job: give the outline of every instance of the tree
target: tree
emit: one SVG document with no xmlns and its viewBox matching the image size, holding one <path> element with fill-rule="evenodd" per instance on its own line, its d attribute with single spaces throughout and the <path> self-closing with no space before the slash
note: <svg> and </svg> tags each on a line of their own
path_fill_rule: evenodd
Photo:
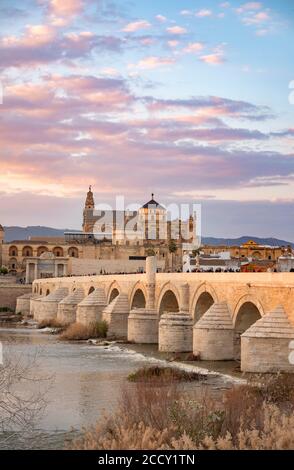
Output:
<svg viewBox="0 0 294 470">
<path fill-rule="evenodd" d="M 150 248 L 149 247 L 146 251 L 147 256 L 155 256 L 155 253 L 154 249 Z"/>
<path fill-rule="evenodd" d="M 9 445 L 10 440 L 14 439 L 17 433 L 23 436 L 27 433 L 29 447 L 32 443 L 32 437 L 39 441 L 39 437 L 35 433 L 35 426 L 42 415 L 47 404 L 46 397 L 48 390 L 51 385 L 51 377 L 42 377 L 35 374 L 38 369 L 37 353 L 34 357 L 25 358 L 13 356 L 9 349 L 9 345 L 6 345 L 3 363 L 0 362 L 0 448 L 4 448 Z M 0 361 L 2 356 L 2 345 L 0 342 Z"/>
<path fill-rule="evenodd" d="M 200 248 L 192 250 L 192 254 L 195 259 L 200 253 Z"/>
<path fill-rule="evenodd" d="M 169 252 L 171 253 L 175 253 L 177 249 L 177 246 L 174 240 L 170 240 L 169 245 Z"/>
<path fill-rule="evenodd" d="M 8 271 L 7 267 L 3 266 L 0 268 L 0 274 L 5 275 L 9 274 L 8 273 Z"/>
<path fill-rule="evenodd" d="M 169 248 L 169 252 L 171 255 L 172 261 L 171 265 L 172 263 L 172 271 L 174 271 L 174 254 L 177 250 L 177 246 L 174 240 L 170 240 L 168 248 Z"/>
</svg>

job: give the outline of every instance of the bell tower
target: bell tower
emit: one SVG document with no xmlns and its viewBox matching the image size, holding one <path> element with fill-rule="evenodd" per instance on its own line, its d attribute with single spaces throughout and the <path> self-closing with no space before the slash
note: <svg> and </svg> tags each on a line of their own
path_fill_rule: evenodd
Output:
<svg viewBox="0 0 294 470">
<path fill-rule="evenodd" d="M 83 213 L 83 231 L 88 233 L 93 231 L 94 221 L 93 217 L 94 215 L 93 213 L 95 208 L 95 204 L 94 197 L 91 186 L 89 186 L 89 190 L 87 194 Z"/>
</svg>

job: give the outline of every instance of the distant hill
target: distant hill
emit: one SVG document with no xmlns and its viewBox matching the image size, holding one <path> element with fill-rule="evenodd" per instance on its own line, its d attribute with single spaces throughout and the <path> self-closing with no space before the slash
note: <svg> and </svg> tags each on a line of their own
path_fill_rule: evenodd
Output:
<svg viewBox="0 0 294 470">
<path fill-rule="evenodd" d="M 202 240 L 202 244 L 213 245 L 239 246 L 245 243 L 249 240 L 252 240 L 261 245 L 284 246 L 291 245 L 292 248 L 294 248 L 294 243 L 287 241 L 275 238 L 261 238 L 253 236 L 244 236 L 237 238 L 225 238 L 203 237 Z"/>
<path fill-rule="evenodd" d="M 48 236 L 55 237 L 62 237 L 65 231 L 77 232 L 77 230 L 65 229 L 58 229 L 41 226 L 29 226 L 27 227 L 12 226 L 8 227 L 4 227 L 5 231 L 5 241 L 9 242 L 13 240 L 27 240 L 31 237 L 48 237 Z M 294 243 L 276 238 L 261 238 L 253 236 L 244 236 L 237 238 L 224 238 L 206 237 L 202 237 L 202 244 L 215 245 L 239 246 L 249 240 L 253 240 L 259 244 L 277 246 L 284 246 L 291 245 L 294 249 Z"/>
</svg>

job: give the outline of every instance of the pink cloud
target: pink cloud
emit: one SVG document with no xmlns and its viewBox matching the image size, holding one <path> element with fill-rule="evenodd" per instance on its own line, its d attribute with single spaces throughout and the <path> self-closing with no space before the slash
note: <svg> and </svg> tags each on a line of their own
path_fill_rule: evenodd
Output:
<svg viewBox="0 0 294 470">
<path fill-rule="evenodd" d="M 200 57 L 200 59 L 201 61 L 211 65 L 219 65 L 224 63 L 224 58 L 222 53 L 213 53 L 205 55 L 204 55 Z"/>
<path fill-rule="evenodd" d="M 247 16 L 242 20 L 245 25 L 257 25 L 261 24 L 270 20 L 270 15 L 266 12 L 260 12 L 249 16 Z"/>
<path fill-rule="evenodd" d="M 73 59 L 86 56 L 94 49 L 118 51 L 122 42 L 117 38 L 110 36 L 98 36 L 89 31 L 77 32 L 66 32 L 64 34 L 52 26 L 44 25 L 27 26 L 23 34 L 19 36 L 7 36 L 0 38 L 1 67 L 18 67 L 30 65 L 42 64 L 69 59 Z"/>
<path fill-rule="evenodd" d="M 262 4 L 259 2 L 247 2 L 240 7 L 235 10 L 239 13 L 245 12 L 243 11 L 258 10 L 262 8 Z"/>
<path fill-rule="evenodd" d="M 184 28 L 179 26 L 171 26 L 173 27 L 169 27 L 165 30 L 169 33 L 175 35 L 180 35 L 188 33 L 186 32 L 188 31 Z"/>
<path fill-rule="evenodd" d="M 195 43 L 190 43 L 182 50 L 186 53 L 198 53 L 203 50 L 204 46 L 203 43 L 199 42 L 193 42 Z"/>
<path fill-rule="evenodd" d="M 152 26 L 151 25 L 148 21 L 144 20 L 140 20 L 133 22 L 129 23 L 124 27 L 122 31 L 125 32 L 135 32 L 141 30 L 148 29 Z"/>
<path fill-rule="evenodd" d="M 167 42 L 168 46 L 172 48 L 174 48 L 178 46 L 179 45 L 179 41 L 177 40 L 171 40 Z"/>
<path fill-rule="evenodd" d="M 48 75 L 40 84 L 7 85 L 0 135 L 1 142 L 0 181 L 7 189 L 8 180 L 10 193 L 24 187 L 35 193 L 73 194 L 84 189 L 90 181 L 97 185 L 101 192 L 110 192 L 118 188 L 123 192 L 140 191 L 141 187 L 157 185 L 166 190 L 180 190 L 184 183 L 187 190 L 194 187 L 204 188 L 209 187 L 239 187 L 246 184 L 253 178 L 274 175 L 280 168 L 282 175 L 287 175 L 293 167 L 291 157 L 275 152 L 257 152 L 227 149 L 227 141 L 237 144 L 243 141 L 266 139 L 270 137 L 256 130 L 226 127 L 219 117 L 233 116 L 242 120 L 246 114 L 254 116 L 260 112 L 259 108 L 249 103 L 217 97 L 197 97 L 179 100 L 160 100 L 151 97 L 138 98 L 129 90 L 126 82 L 121 79 L 100 79 L 96 77 Z M 136 111 L 137 100 L 146 112 L 139 115 L 146 116 L 139 120 Z"/>
<path fill-rule="evenodd" d="M 147 37 L 140 39 L 140 43 L 144 45 L 151 45 L 155 43 L 155 39 L 151 37 Z"/>
<path fill-rule="evenodd" d="M 64 26 L 72 21 L 73 18 L 79 14 L 82 10 L 84 5 L 82 0 L 49 0 L 48 10 L 51 23 L 56 26 Z"/>
<path fill-rule="evenodd" d="M 26 28 L 24 33 L 19 37 L 15 36 L 5 36 L 0 39 L 0 46 L 10 48 L 23 47 L 21 48 L 30 47 L 34 47 L 43 46 L 53 41 L 57 34 L 55 29 L 51 26 L 45 25 L 30 25 L 26 27 Z"/>
<path fill-rule="evenodd" d="M 156 15 L 156 18 L 159 22 L 164 23 L 168 20 L 167 19 L 165 16 L 158 14 L 160 15 Z"/>
<path fill-rule="evenodd" d="M 174 64 L 177 61 L 173 58 L 167 57 L 163 57 L 151 56 L 145 58 L 141 60 L 136 64 L 132 64 L 128 67 L 131 67 L 129 68 L 136 67 L 140 69 L 153 69 Z"/>
<path fill-rule="evenodd" d="M 195 15 L 197 17 L 201 18 L 208 17 L 212 15 L 212 11 L 208 9 L 202 9 L 198 11 Z"/>
</svg>

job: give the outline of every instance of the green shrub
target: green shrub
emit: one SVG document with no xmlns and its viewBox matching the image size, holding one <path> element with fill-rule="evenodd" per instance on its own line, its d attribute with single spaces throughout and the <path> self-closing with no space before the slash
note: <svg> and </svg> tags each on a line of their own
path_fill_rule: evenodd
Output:
<svg viewBox="0 0 294 470">
<path fill-rule="evenodd" d="M 0 274 L 5 275 L 9 274 L 8 273 L 8 271 L 7 267 L 3 266 L 1 267 L 0 268 Z"/>
<path fill-rule="evenodd" d="M 8 307 L 0 307 L 0 313 L 13 313 L 13 310 Z"/>
</svg>

